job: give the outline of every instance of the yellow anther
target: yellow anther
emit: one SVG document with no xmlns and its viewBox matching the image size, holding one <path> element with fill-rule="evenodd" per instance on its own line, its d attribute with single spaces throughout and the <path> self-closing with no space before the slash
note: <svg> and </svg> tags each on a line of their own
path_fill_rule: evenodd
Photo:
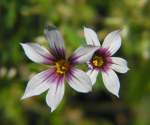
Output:
<svg viewBox="0 0 150 125">
<path fill-rule="evenodd" d="M 99 67 L 100 68 L 104 63 L 104 61 L 102 57 L 98 56 L 95 55 L 92 59 L 92 63 L 95 67 Z"/>
<path fill-rule="evenodd" d="M 67 72 L 69 67 L 69 63 L 68 62 L 64 60 L 59 60 L 61 61 L 56 62 L 56 71 L 59 75 L 63 75 Z"/>
</svg>

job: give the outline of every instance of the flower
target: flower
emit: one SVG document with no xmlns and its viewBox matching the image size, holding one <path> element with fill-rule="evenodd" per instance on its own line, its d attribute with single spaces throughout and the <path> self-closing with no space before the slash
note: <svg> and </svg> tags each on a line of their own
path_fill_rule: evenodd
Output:
<svg viewBox="0 0 150 125">
<path fill-rule="evenodd" d="M 119 30 L 114 31 L 108 34 L 104 40 L 103 44 L 101 46 L 96 34 L 92 29 L 84 27 L 84 33 L 87 44 L 90 45 L 99 47 L 95 52 L 92 57 L 90 61 L 88 61 L 89 70 L 87 72 L 91 80 L 93 85 L 95 84 L 98 73 L 100 72 L 102 73 L 102 77 L 104 84 L 108 91 L 117 96 L 118 98 L 119 96 L 120 83 L 118 77 L 114 71 L 121 73 L 126 73 L 129 69 L 127 65 L 127 61 L 125 59 L 118 57 L 112 57 L 113 54 L 119 49 L 121 45 L 121 41 L 120 32 Z"/>
<path fill-rule="evenodd" d="M 52 112 L 54 111 L 61 101 L 64 95 L 64 89 L 65 89 L 64 85 L 65 79 L 71 87 L 75 90 L 82 93 L 86 93 L 92 90 L 92 84 L 90 79 L 86 73 L 79 69 L 74 66 L 77 64 L 83 63 L 85 62 L 91 58 L 96 49 L 96 47 L 87 46 L 83 47 L 84 46 L 77 48 L 71 57 L 67 58 L 66 57 L 66 56 L 63 38 L 62 37 L 58 30 L 54 27 L 47 25 L 46 26 L 44 32 L 46 39 L 47 39 L 50 46 L 50 52 L 43 47 L 38 44 L 28 43 L 20 43 L 23 48 L 27 57 L 31 60 L 36 63 L 46 64 L 52 66 L 50 68 L 44 71 L 39 73 L 31 78 L 31 79 L 28 83 L 24 94 L 22 98 L 23 99 L 40 94 L 47 90 L 48 90 L 48 93 L 46 97 L 46 101 Z"/>
</svg>

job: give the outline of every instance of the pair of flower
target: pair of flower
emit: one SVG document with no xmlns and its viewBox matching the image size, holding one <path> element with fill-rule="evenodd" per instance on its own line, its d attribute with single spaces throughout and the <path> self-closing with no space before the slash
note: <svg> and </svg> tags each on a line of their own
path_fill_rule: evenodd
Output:
<svg viewBox="0 0 150 125">
<path fill-rule="evenodd" d="M 44 32 L 46 38 L 50 46 L 50 52 L 38 44 L 28 43 L 21 43 L 27 57 L 34 62 L 39 63 L 51 65 L 49 69 L 39 73 L 36 75 L 29 81 L 24 94 L 22 98 L 23 99 L 40 94 L 47 90 L 49 91 L 46 97 L 46 101 L 52 112 L 54 111 L 61 101 L 64 95 L 64 89 L 65 79 L 69 85 L 75 90 L 82 93 L 86 93 L 92 90 L 92 85 L 96 82 L 96 78 L 99 72 L 101 71 L 104 84 L 108 91 L 115 95 L 119 97 L 118 95 L 120 86 L 119 80 L 114 70 L 121 73 L 124 73 L 128 71 L 127 63 L 124 59 L 117 57 L 110 57 L 121 47 L 121 38 L 119 32 L 121 31 L 116 31 L 109 33 L 106 37 L 102 46 L 101 46 L 97 36 L 93 30 L 88 28 L 84 28 L 84 33 L 86 40 L 87 44 L 86 46 L 82 46 L 75 50 L 75 52 L 68 58 L 66 58 L 65 48 L 63 39 L 61 35 L 58 30 L 54 27 L 46 25 Z M 78 65 L 83 63 L 87 63 L 90 69 L 86 73 L 83 71 L 75 67 L 77 63 Z"/>
</svg>

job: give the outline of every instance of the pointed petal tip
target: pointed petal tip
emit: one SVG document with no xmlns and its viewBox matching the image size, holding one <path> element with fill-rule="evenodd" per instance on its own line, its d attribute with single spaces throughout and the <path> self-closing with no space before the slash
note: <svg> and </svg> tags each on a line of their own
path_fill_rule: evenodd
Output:
<svg viewBox="0 0 150 125">
<path fill-rule="evenodd" d="M 22 95 L 21 100 L 27 99 L 28 98 L 33 96 L 31 95 L 29 95 L 29 94 L 25 92 L 23 96 Z"/>
<path fill-rule="evenodd" d="M 19 43 L 23 49 L 30 44 L 27 43 Z"/>
<path fill-rule="evenodd" d="M 122 29 L 118 29 L 118 30 L 115 31 L 120 35 L 121 35 Z"/>
<path fill-rule="evenodd" d="M 116 32 L 120 33 L 122 30 L 123 29 L 119 29 L 115 30 Z"/>
<path fill-rule="evenodd" d="M 97 77 L 94 79 L 96 79 L 93 83 L 92 81 L 92 85 L 93 87 L 96 83 Z"/>
<path fill-rule="evenodd" d="M 33 96 L 34 95 L 30 95 L 26 93 L 21 97 L 21 100 L 23 100 Z"/>
<path fill-rule="evenodd" d="M 116 94 L 117 98 L 121 97 L 119 95 L 119 94 Z"/>
<path fill-rule="evenodd" d="M 122 31 L 122 29 L 118 29 L 113 31 L 110 33 L 114 32 L 120 36 Z"/>
<path fill-rule="evenodd" d="M 89 91 L 87 92 L 92 92 L 93 86 L 91 81 L 91 84 L 89 88 Z"/>
<path fill-rule="evenodd" d="M 51 113 L 54 112 L 55 109 L 53 108 L 51 108 Z"/>
<path fill-rule="evenodd" d="M 88 30 L 89 28 L 85 26 L 84 25 L 84 30 Z"/>
<path fill-rule="evenodd" d="M 23 95 L 21 98 L 21 100 L 23 100 L 27 98 L 26 95 Z"/>
<path fill-rule="evenodd" d="M 23 47 L 25 44 L 26 43 L 18 43 Z"/>
<path fill-rule="evenodd" d="M 46 102 L 48 106 L 50 109 L 50 111 L 51 113 L 55 111 L 57 107 L 56 105 L 56 107 L 48 104 L 48 102 Z"/>
<path fill-rule="evenodd" d="M 127 67 L 126 72 L 123 72 L 126 73 L 131 70 L 130 69 L 130 68 Z"/>
<path fill-rule="evenodd" d="M 92 91 L 92 84 L 91 82 L 91 87 L 88 88 L 90 89 L 86 92 L 85 93 L 93 92 Z"/>
<path fill-rule="evenodd" d="M 111 92 L 111 95 L 112 93 L 115 97 L 119 98 L 119 96 L 120 98 L 119 93 L 117 93 Z"/>
<path fill-rule="evenodd" d="M 51 108 L 51 113 L 54 112 L 56 108 L 52 107 Z"/>
<path fill-rule="evenodd" d="M 47 31 L 56 30 L 57 29 L 55 25 L 50 24 L 46 23 L 45 25 L 45 29 L 49 30 Z"/>
<path fill-rule="evenodd" d="M 118 99 L 119 97 L 119 89 L 118 91 L 111 93 L 114 94 Z"/>
<path fill-rule="evenodd" d="M 123 73 L 126 73 L 131 69 L 127 67 L 126 71 Z"/>
<path fill-rule="evenodd" d="M 88 91 L 91 92 L 92 92 L 92 88 Z"/>
</svg>

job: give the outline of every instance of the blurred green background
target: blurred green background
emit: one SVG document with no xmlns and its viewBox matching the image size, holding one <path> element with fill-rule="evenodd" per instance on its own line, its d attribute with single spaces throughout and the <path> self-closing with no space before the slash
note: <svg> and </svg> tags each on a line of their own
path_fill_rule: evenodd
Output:
<svg viewBox="0 0 150 125">
<path fill-rule="evenodd" d="M 0 0 L 0 125 L 150 125 L 150 0 Z M 71 54 L 76 48 L 85 43 L 83 32 L 83 27 L 86 26 L 94 29 L 98 34 L 101 42 L 108 33 L 117 29 L 122 29 L 122 46 L 115 56 L 119 56 L 127 59 L 130 70 L 127 74 L 119 74 L 119 78 L 121 83 L 120 98 L 118 99 L 112 95 L 105 89 L 100 75 L 93 89 L 92 93 L 86 94 L 81 94 L 74 91 L 74 90 L 67 86 L 63 100 L 55 112 L 51 113 L 49 108 L 46 104 L 45 99 L 46 92 L 40 96 L 34 97 L 21 101 L 20 99 L 23 94 L 28 81 L 32 75 L 37 73 L 48 67 L 33 63 L 26 57 L 19 43 L 22 42 L 37 42 L 49 48 L 47 42 L 43 36 L 43 30 L 46 22 L 56 25 L 64 37 L 68 54 Z"/>
</svg>

